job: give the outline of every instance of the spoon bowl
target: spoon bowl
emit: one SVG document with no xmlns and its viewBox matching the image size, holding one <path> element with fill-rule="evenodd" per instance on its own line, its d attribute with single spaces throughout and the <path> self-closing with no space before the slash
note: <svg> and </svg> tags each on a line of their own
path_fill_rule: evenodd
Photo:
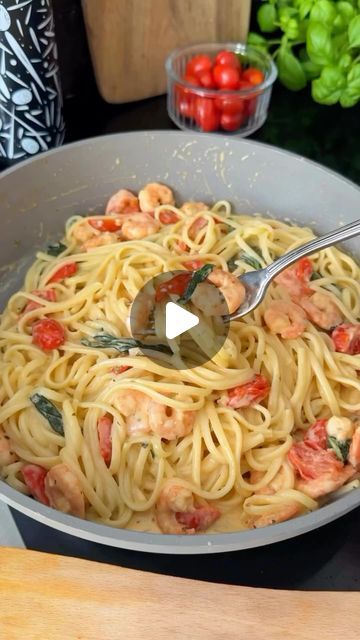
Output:
<svg viewBox="0 0 360 640">
<path fill-rule="evenodd" d="M 245 299 L 241 306 L 233 313 L 226 316 L 227 321 L 235 320 L 245 315 L 256 308 L 262 301 L 268 287 L 274 278 L 281 272 L 303 257 L 307 256 L 345 240 L 349 239 L 360 234 L 360 220 L 357 220 L 339 229 L 334 230 L 323 236 L 314 239 L 285 254 L 266 267 L 259 270 L 252 271 L 239 276 L 239 281 L 245 286 Z"/>
</svg>

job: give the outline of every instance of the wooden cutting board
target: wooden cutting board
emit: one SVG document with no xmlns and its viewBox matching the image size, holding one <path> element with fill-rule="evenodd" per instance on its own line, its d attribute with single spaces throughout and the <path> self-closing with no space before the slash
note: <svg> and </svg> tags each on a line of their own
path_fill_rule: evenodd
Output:
<svg viewBox="0 0 360 640">
<path fill-rule="evenodd" d="M 174 640 L 242 639 L 251 640 L 357 640 L 360 636 L 359 625 L 360 593 L 310 592 L 261 589 L 201 582 L 127 569 L 73 558 L 3 547 L 0 552 L 0 640 L 119 640 Z"/>
<path fill-rule="evenodd" d="M 203 42 L 245 41 L 247 35 L 250 15 L 251 0 L 82 0 L 83 10 L 88 40 L 96 78 L 99 90 L 104 99 L 112 103 L 126 102 L 166 93 L 166 77 L 164 67 L 164 61 L 171 50 L 181 45 Z"/>
</svg>

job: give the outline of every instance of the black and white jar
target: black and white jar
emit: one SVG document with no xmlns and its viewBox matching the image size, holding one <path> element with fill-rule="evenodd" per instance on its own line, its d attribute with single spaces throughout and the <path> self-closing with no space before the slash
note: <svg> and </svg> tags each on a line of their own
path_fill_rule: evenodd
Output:
<svg viewBox="0 0 360 640">
<path fill-rule="evenodd" d="M 50 0 L 0 0 L 0 166 L 4 167 L 62 144 L 65 132 L 63 109 L 53 14 Z"/>
</svg>

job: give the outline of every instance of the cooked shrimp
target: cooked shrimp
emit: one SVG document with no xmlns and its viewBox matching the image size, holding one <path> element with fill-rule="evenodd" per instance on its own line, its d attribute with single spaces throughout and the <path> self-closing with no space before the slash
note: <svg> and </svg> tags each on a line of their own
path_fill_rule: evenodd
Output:
<svg viewBox="0 0 360 640">
<path fill-rule="evenodd" d="M 125 189 L 121 189 L 111 196 L 107 204 L 105 212 L 107 214 L 111 213 L 120 214 L 124 214 L 135 213 L 140 211 L 139 203 L 139 199 L 130 191 Z"/>
<path fill-rule="evenodd" d="M 141 335 L 147 335 L 149 332 L 149 320 L 154 308 L 154 296 L 142 290 L 137 296 L 130 309 L 129 323 L 126 324 L 131 328 L 131 332 L 134 337 Z"/>
<path fill-rule="evenodd" d="M 176 479 L 171 479 L 166 482 L 163 487 L 156 503 L 156 517 L 158 525 L 163 533 L 174 534 L 193 534 L 197 532 L 206 530 L 211 524 L 217 520 L 220 515 L 220 511 L 206 503 L 201 506 L 196 506 L 192 492 L 180 484 L 176 484 Z"/>
<path fill-rule="evenodd" d="M 307 324 L 306 315 L 301 307 L 292 302 L 281 300 L 274 300 L 269 305 L 264 314 L 264 321 L 272 333 L 279 333 L 283 339 L 293 339 L 299 337 L 305 331 Z"/>
<path fill-rule="evenodd" d="M 80 243 L 84 243 L 95 236 L 97 234 L 93 228 L 92 229 L 86 220 L 84 221 L 76 225 L 72 230 L 72 234 L 75 239 Z"/>
<path fill-rule="evenodd" d="M 274 524 L 278 523 L 283 522 L 292 518 L 299 514 L 301 509 L 300 505 L 297 502 L 293 501 L 286 504 L 274 504 L 272 510 L 267 512 L 260 516 L 257 516 L 251 519 L 249 525 L 255 528 L 260 528 Z"/>
<path fill-rule="evenodd" d="M 0 469 L 6 466 L 11 464 L 17 460 L 17 456 L 11 451 L 10 442 L 9 438 L 6 435 L 2 429 L 0 429 Z"/>
<path fill-rule="evenodd" d="M 311 297 L 303 296 L 299 301 L 300 306 L 304 309 L 311 321 L 323 329 L 329 330 L 343 322 L 343 315 L 337 306 L 330 297 L 329 295 L 319 292 L 315 292 Z"/>
<path fill-rule="evenodd" d="M 281 490 L 285 488 L 284 486 L 284 482 L 286 474 L 284 466 L 281 466 L 280 469 L 271 481 L 265 486 L 253 492 L 257 495 L 272 495 Z M 250 482 L 253 484 L 258 484 L 264 476 L 265 472 L 254 470 L 252 470 L 250 476 Z"/>
<path fill-rule="evenodd" d="M 303 479 L 298 479 L 295 485 L 296 489 L 315 499 L 322 496 L 326 495 L 335 491 L 345 484 L 356 472 L 355 468 L 350 464 L 346 464 L 343 468 L 332 472 L 326 472 L 315 478 Z"/>
<path fill-rule="evenodd" d="M 282 272 L 275 278 L 275 282 L 279 284 L 285 288 L 290 296 L 296 301 L 299 297 L 312 293 L 312 289 L 310 289 L 308 285 L 313 271 L 313 266 L 309 258 L 306 257 L 299 260 L 293 265 L 289 267 Z"/>
<path fill-rule="evenodd" d="M 160 227 L 160 223 L 156 220 L 148 213 L 138 213 L 134 214 L 129 214 L 123 223 L 122 228 L 122 237 L 126 240 L 138 240 L 156 233 Z"/>
<path fill-rule="evenodd" d="M 125 422 L 129 436 L 135 436 L 141 433 L 152 432 L 167 440 L 171 440 L 188 435 L 192 430 L 195 417 L 195 412 L 189 411 L 183 411 L 158 403 L 142 392 L 135 390 L 121 390 L 117 397 L 119 402 L 120 412 L 126 417 Z"/>
<path fill-rule="evenodd" d="M 354 468 L 359 469 L 360 467 L 360 426 L 357 426 L 352 439 L 349 451 L 348 459 L 350 463 Z M 359 424 L 359 419 L 356 419 L 355 425 Z"/>
<path fill-rule="evenodd" d="M 196 288 L 192 296 L 192 301 L 196 307 L 200 309 L 206 315 L 224 315 L 235 312 L 240 306 L 245 298 L 245 289 L 241 282 L 231 273 L 216 268 L 207 276 L 207 282 L 199 284 Z M 219 291 L 214 290 L 214 288 L 208 286 L 208 282 L 216 286 Z"/>
<path fill-rule="evenodd" d="M 87 251 L 90 249 L 95 248 L 100 246 L 104 246 L 116 243 L 120 241 L 120 239 L 118 235 L 114 233 L 108 232 L 104 232 L 99 235 L 94 236 L 85 241 L 82 246 L 82 249 Z"/>
<path fill-rule="evenodd" d="M 45 480 L 45 493 L 52 507 L 62 512 L 83 518 L 85 517 L 85 502 L 84 495 L 81 489 L 77 476 L 70 470 L 66 464 L 57 464 L 48 471 Z"/>
<path fill-rule="evenodd" d="M 195 417 L 195 412 L 191 411 L 182 411 L 159 403 L 151 400 L 148 407 L 148 417 L 150 430 L 164 439 L 171 440 L 186 436 L 192 431 Z"/>
<path fill-rule="evenodd" d="M 209 209 L 208 205 L 204 204 L 203 202 L 197 201 L 188 201 L 183 204 L 180 208 L 185 214 L 190 216 L 200 212 L 209 210 Z"/>
<path fill-rule="evenodd" d="M 155 208 L 161 205 L 174 205 L 175 203 L 173 193 L 170 188 L 159 183 L 148 183 L 139 193 L 139 197 L 140 211 L 149 213 L 153 212 Z"/>
</svg>

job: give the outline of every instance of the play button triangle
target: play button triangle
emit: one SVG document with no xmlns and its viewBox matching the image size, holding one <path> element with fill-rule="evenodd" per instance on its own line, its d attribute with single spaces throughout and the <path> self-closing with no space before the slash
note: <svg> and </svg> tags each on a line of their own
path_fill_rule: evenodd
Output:
<svg viewBox="0 0 360 640">
<path fill-rule="evenodd" d="M 199 318 L 182 307 L 172 302 L 167 302 L 165 310 L 165 331 L 167 339 L 173 339 L 199 324 Z"/>
</svg>

